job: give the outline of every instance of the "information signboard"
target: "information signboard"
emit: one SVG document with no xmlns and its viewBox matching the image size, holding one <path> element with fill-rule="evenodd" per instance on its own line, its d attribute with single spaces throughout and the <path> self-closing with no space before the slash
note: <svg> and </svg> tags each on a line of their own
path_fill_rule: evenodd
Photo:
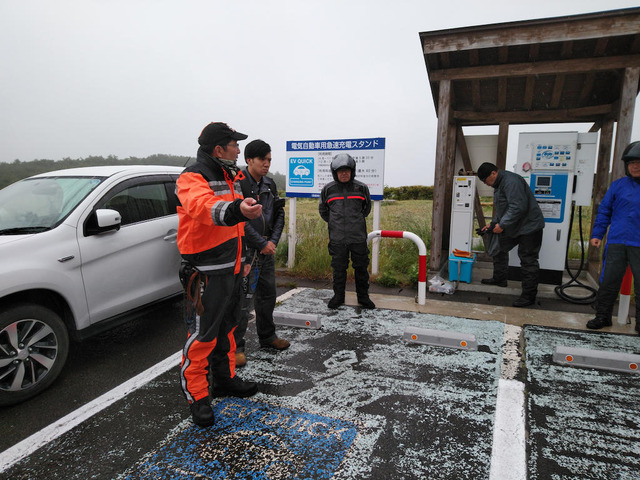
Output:
<svg viewBox="0 0 640 480">
<path fill-rule="evenodd" d="M 356 160 L 356 179 L 366 184 L 369 188 L 372 200 L 382 200 L 384 185 L 384 170 L 385 138 L 365 138 L 362 139 L 287 141 L 287 174 L 286 197 L 307 197 L 318 198 L 323 187 L 333 179 L 330 167 L 331 161 L 336 154 L 347 153 Z"/>
</svg>

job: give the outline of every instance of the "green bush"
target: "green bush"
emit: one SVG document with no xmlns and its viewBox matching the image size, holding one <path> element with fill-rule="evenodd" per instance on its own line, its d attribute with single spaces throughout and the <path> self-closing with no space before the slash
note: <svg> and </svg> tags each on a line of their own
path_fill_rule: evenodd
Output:
<svg viewBox="0 0 640 480">
<path fill-rule="evenodd" d="M 423 186 L 419 185 L 417 186 L 389 187 L 385 185 L 383 192 L 384 199 L 391 200 L 433 200 L 433 186 Z"/>
</svg>

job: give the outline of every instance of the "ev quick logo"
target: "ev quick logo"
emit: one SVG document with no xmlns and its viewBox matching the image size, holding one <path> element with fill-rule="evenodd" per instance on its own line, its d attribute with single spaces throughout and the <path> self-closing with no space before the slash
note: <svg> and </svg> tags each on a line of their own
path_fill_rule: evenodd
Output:
<svg viewBox="0 0 640 480">
<path fill-rule="evenodd" d="M 126 476 L 126 480 L 181 480 L 204 479 L 262 480 L 297 479 L 331 480 L 348 451 L 358 437 L 357 425 L 349 421 L 238 398 L 227 398 L 215 405 L 215 425 L 209 428 L 200 428 L 187 421 L 188 426 L 175 434 L 167 443 L 151 455 Z"/>
<path fill-rule="evenodd" d="M 295 157 L 293 158 L 289 158 L 289 173 L 288 178 L 289 186 L 294 187 L 314 187 L 314 157 Z"/>
</svg>

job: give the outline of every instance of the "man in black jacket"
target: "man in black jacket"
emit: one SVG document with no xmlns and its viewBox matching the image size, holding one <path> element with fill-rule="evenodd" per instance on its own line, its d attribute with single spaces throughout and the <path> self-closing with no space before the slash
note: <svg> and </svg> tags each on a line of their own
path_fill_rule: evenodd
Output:
<svg viewBox="0 0 640 480">
<path fill-rule="evenodd" d="M 375 305 L 368 296 L 369 280 L 368 268 L 369 260 L 369 250 L 367 244 L 366 218 L 371 210 L 370 194 L 367 185 L 354 179 L 356 171 L 356 163 L 352 156 L 343 153 L 335 156 L 331 163 L 331 169 L 334 180 L 323 187 L 319 204 L 319 214 L 328 223 L 329 237 L 329 253 L 332 258 L 334 296 L 328 303 L 329 308 L 335 309 L 344 304 L 348 264 L 350 253 L 355 276 L 357 302 L 365 308 L 374 309 Z"/>
<path fill-rule="evenodd" d="M 244 239 L 247 249 L 247 262 L 251 264 L 251 269 L 246 281 L 244 302 L 239 324 L 234 333 L 236 344 L 236 366 L 246 365 L 245 346 L 245 336 L 252 302 L 255 308 L 256 328 L 260 345 L 278 350 L 284 350 L 290 346 L 289 341 L 277 337 L 273 316 L 273 311 L 276 303 L 275 252 L 284 227 L 284 199 L 279 198 L 275 182 L 267 176 L 271 162 L 271 147 L 263 140 L 254 140 L 245 147 L 244 153 L 247 166 L 243 173 L 245 178 L 240 183 L 244 199 L 251 198 L 262 206 L 262 215 L 245 223 L 245 235 Z"/>
<path fill-rule="evenodd" d="M 479 166 L 477 173 L 480 180 L 494 189 L 495 216 L 490 224 L 494 234 L 499 234 L 500 251 L 493 257 L 494 272 L 492 278 L 481 280 L 483 284 L 507 287 L 509 251 L 518 245 L 518 255 L 521 263 L 522 289 L 520 297 L 514 301 L 513 306 L 523 308 L 534 304 L 537 296 L 539 277 L 539 252 L 541 247 L 545 222 L 542 212 L 529 186 L 521 176 L 515 173 L 497 169 L 497 165 L 487 162 Z"/>
</svg>

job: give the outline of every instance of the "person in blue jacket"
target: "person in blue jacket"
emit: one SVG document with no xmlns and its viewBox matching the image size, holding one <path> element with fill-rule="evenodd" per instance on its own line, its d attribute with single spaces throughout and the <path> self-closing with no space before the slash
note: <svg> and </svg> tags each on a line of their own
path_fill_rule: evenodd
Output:
<svg viewBox="0 0 640 480">
<path fill-rule="evenodd" d="M 640 334 L 640 310 L 637 303 L 640 298 L 640 141 L 630 143 L 623 152 L 622 159 L 625 163 L 625 176 L 615 181 L 611 184 L 599 206 L 591 237 L 590 244 L 598 249 L 601 245 L 603 237 L 607 234 L 607 240 L 603 257 L 603 266 L 596 303 L 596 317 L 587 322 L 586 326 L 591 329 L 598 329 L 612 325 L 612 313 L 628 264 L 635 279 L 636 317 L 635 330 Z"/>
</svg>

